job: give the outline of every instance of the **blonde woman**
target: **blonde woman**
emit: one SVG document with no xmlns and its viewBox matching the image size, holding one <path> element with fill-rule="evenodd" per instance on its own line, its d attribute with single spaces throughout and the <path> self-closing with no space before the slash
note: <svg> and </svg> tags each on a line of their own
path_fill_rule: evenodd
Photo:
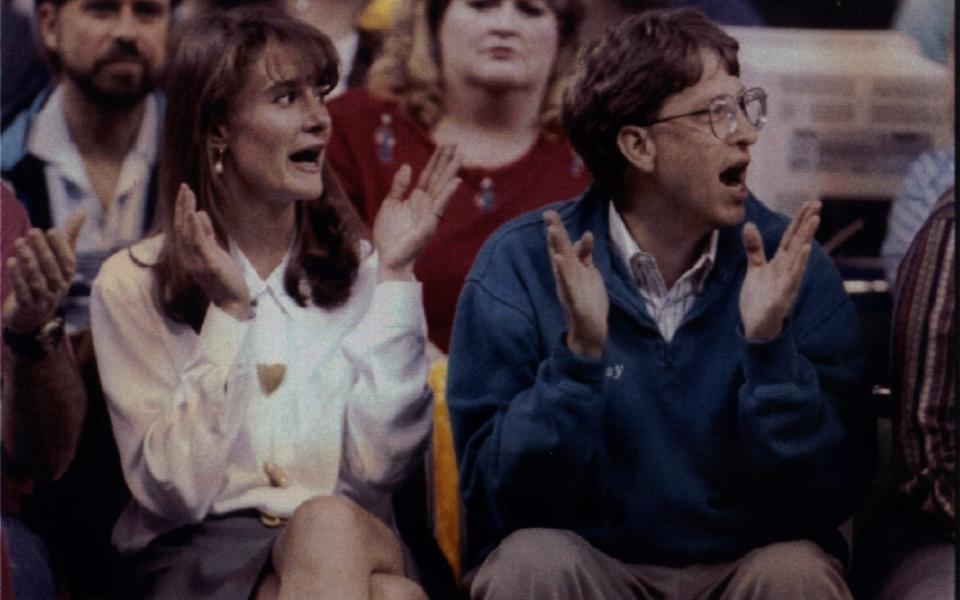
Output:
<svg viewBox="0 0 960 600">
<path fill-rule="evenodd" d="M 457 174 L 463 180 L 435 234 L 418 259 L 414 271 L 424 286 L 424 299 L 430 339 L 444 354 L 448 348 L 457 298 L 471 264 L 483 241 L 503 223 L 529 210 L 581 193 L 590 180 L 582 164 L 562 135 L 559 119 L 559 101 L 563 83 L 576 50 L 578 28 L 585 10 L 579 0 L 410 0 L 400 5 L 396 24 L 385 41 L 384 54 L 371 68 L 367 89 L 353 90 L 331 102 L 330 109 L 337 126 L 330 146 L 330 161 L 346 193 L 367 223 L 371 223 L 398 167 L 407 162 L 416 169 L 426 163 L 437 146 L 456 143 L 464 152 L 464 165 Z"/>
</svg>

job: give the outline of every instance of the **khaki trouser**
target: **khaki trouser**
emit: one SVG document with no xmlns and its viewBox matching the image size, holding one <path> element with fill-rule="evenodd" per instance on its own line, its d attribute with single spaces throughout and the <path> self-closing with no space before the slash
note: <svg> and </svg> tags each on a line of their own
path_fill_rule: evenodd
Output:
<svg viewBox="0 0 960 600">
<path fill-rule="evenodd" d="M 573 532 L 553 529 L 523 529 L 508 536 L 467 579 L 472 600 L 617 600 L 642 599 L 685 600 L 707 599 L 726 600 L 815 600 L 850 599 L 851 595 L 845 582 L 841 562 L 810 541 L 780 542 L 756 549 L 736 561 L 678 567 L 626 564 L 599 551 Z"/>
</svg>

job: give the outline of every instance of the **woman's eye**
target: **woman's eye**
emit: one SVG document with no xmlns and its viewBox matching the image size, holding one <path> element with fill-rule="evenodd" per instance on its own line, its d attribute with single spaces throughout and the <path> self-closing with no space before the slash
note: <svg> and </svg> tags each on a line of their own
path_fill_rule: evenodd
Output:
<svg viewBox="0 0 960 600">
<path fill-rule="evenodd" d="M 279 95 L 274 99 L 276 103 L 282 106 L 288 106 L 292 104 L 296 97 L 295 91 L 290 90 L 283 93 Z"/>
<path fill-rule="evenodd" d="M 542 16 L 545 12 L 545 8 L 541 5 L 530 2 L 518 2 L 517 7 L 519 11 L 527 15 L 532 16 Z"/>
<path fill-rule="evenodd" d="M 311 95 L 322 103 L 324 103 L 327 95 L 330 91 L 330 87 L 323 85 L 318 85 L 311 87 Z"/>
<path fill-rule="evenodd" d="M 480 11 L 488 9 L 494 6 L 495 2 L 491 0 L 468 0 L 467 5 L 471 8 Z"/>
</svg>

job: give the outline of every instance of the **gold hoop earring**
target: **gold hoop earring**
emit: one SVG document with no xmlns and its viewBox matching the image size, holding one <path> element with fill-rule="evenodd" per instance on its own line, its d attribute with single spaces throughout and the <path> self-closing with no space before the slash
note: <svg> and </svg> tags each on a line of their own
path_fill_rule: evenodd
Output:
<svg viewBox="0 0 960 600">
<path fill-rule="evenodd" d="M 223 159 L 224 149 L 219 147 L 216 151 L 216 155 L 213 166 L 213 170 L 216 175 L 222 175 L 224 170 L 223 163 Z"/>
</svg>

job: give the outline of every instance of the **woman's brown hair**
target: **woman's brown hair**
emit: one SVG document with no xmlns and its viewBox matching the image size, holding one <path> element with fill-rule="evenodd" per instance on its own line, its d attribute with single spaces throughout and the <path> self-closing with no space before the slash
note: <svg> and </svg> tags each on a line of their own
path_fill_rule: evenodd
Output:
<svg viewBox="0 0 960 600">
<path fill-rule="evenodd" d="M 210 141 L 213 129 L 226 121 L 231 99 L 239 93 L 250 70 L 272 45 L 292 48 L 305 66 L 309 65 L 318 84 L 332 90 L 338 79 L 337 54 L 330 40 L 319 31 L 279 12 L 253 8 L 241 8 L 228 11 L 210 10 L 184 22 L 175 33 L 165 87 L 167 101 L 160 175 L 159 229 L 165 236 L 159 257 L 154 266 L 156 301 L 164 314 L 199 331 L 209 300 L 175 253 L 177 233 L 173 224 L 175 202 L 180 183 L 187 183 L 197 196 L 197 209 L 208 212 L 220 246 L 228 247 L 224 203 L 228 203 L 214 174 L 215 151 Z M 297 240 L 284 277 L 285 290 L 303 307 L 308 297 L 319 307 L 336 307 L 347 300 L 360 263 L 360 221 L 326 164 L 322 173 L 324 193 L 318 198 L 297 203 Z"/>
<path fill-rule="evenodd" d="M 444 114 L 444 92 L 440 69 L 439 45 L 437 41 L 440 24 L 451 0 L 399 0 L 394 23 L 385 40 L 383 53 L 371 67 L 367 83 L 368 89 L 381 96 L 399 98 L 408 114 L 424 128 L 431 129 Z M 557 17 L 559 32 L 557 53 L 541 106 L 539 121 L 542 131 L 561 133 L 560 109 L 565 81 L 569 75 L 577 52 L 579 28 L 585 14 L 584 0 L 545 0 Z"/>
</svg>

